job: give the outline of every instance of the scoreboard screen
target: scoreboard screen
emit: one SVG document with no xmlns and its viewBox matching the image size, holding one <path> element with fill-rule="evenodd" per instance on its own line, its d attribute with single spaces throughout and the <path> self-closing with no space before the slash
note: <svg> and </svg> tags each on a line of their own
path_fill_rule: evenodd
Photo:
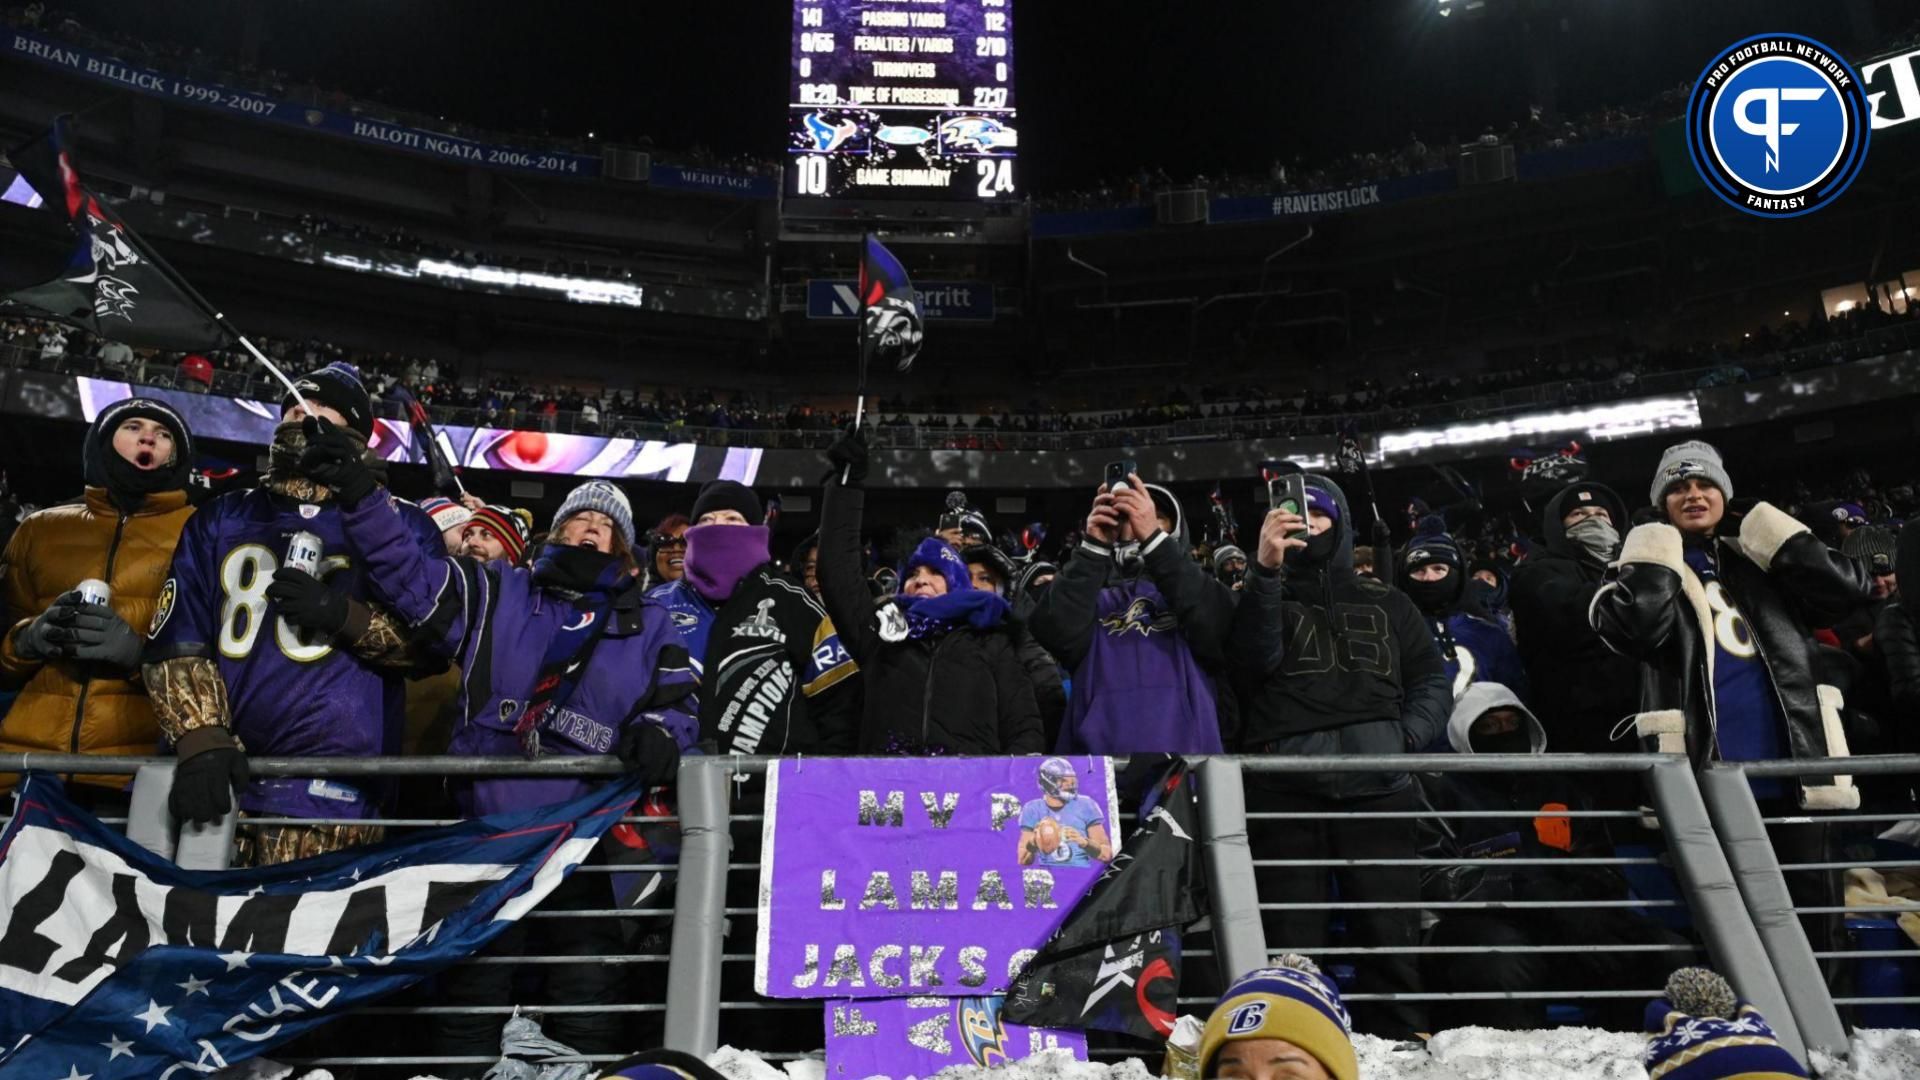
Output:
<svg viewBox="0 0 1920 1080">
<path fill-rule="evenodd" d="M 1011 0 L 795 0 L 786 195 L 803 198 L 963 200 L 1015 200 L 1018 135 L 1013 88 Z"/>
</svg>

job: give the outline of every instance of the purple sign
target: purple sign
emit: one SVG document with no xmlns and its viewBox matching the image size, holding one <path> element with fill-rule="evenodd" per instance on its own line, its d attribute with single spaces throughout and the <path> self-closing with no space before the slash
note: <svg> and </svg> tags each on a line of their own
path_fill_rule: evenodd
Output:
<svg viewBox="0 0 1920 1080">
<path fill-rule="evenodd" d="M 781 760 L 768 770 L 755 976 L 756 992 L 777 998 L 886 998 L 993 994 L 1004 990 L 1092 886 L 1119 846 L 1111 761 L 1105 757 Z"/>
<path fill-rule="evenodd" d="M 828 1001 L 824 1007 L 828 1078 L 858 1080 L 878 1075 L 903 1080 L 930 1076 L 952 1066 L 995 1067 L 1052 1049 L 1067 1049 L 1075 1060 L 1087 1061 L 1086 1035 L 1079 1031 L 1036 1028 L 1004 1022 L 1000 1015 L 1002 997 L 927 997 Z"/>
</svg>

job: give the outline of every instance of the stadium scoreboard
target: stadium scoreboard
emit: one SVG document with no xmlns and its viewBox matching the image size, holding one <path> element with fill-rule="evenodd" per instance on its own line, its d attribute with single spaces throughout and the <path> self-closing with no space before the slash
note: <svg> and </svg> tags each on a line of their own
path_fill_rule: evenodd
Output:
<svg viewBox="0 0 1920 1080">
<path fill-rule="evenodd" d="M 1016 163 L 1018 138 L 1014 97 L 1011 0 L 796 0 L 794 5 L 786 194 L 800 198 L 1012 201 L 1017 197 Z"/>
</svg>

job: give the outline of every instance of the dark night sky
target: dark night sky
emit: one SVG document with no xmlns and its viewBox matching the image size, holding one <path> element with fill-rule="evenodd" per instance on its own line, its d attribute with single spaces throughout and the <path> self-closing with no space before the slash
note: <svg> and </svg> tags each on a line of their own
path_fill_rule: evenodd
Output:
<svg viewBox="0 0 1920 1080">
<path fill-rule="evenodd" d="M 1056 190 L 1147 163 L 1177 174 L 1260 169 L 1276 155 L 1319 161 L 1333 154 L 1397 146 L 1414 130 L 1430 143 L 1522 117 L 1530 98 L 1529 41 L 1550 51 L 1564 111 L 1643 100 L 1664 87 L 1693 79 L 1712 51 L 1749 34 L 1776 30 L 1811 33 L 1857 61 L 1913 18 L 1912 0 L 1504 0 L 1506 7 L 1542 13 L 1527 19 L 1440 19 L 1426 0 L 1016 0 L 1016 80 L 1028 191 Z M 95 26 L 115 23 L 130 34 L 238 55 L 244 8 L 263 10 L 263 62 L 370 98 L 489 126 L 628 138 L 647 133 L 661 145 L 774 155 L 782 143 L 791 14 L 782 0 L 615 0 L 566 4 L 436 0 L 57 0 Z"/>
</svg>

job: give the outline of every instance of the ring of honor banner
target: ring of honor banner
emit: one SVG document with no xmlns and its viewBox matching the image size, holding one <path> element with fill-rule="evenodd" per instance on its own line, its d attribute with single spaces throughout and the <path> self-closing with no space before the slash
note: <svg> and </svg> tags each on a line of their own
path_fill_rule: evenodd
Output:
<svg viewBox="0 0 1920 1080">
<path fill-rule="evenodd" d="M 0 1077 L 180 1078 L 209 1073 L 253 1057 L 343 1013 L 399 990 L 474 954 L 548 895 L 634 803 L 642 790 L 636 781 L 609 783 L 570 803 L 483 818 L 381 844 L 260 869 L 213 872 L 183 870 L 107 827 L 69 802 L 58 779 L 31 772 L 17 790 L 16 810 L 0 844 Z"/>
<path fill-rule="evenodd" d="M 924 997 L 828 1002 L 825 1009 L 827 1075 L 835 1080 L 858 1080 L 878 1076 L 901 1080 L 929 1077 L 951 1066 L 994 1067 L 1053 1049 L 1066 1049 L 1076 1060 L 1087 1061 L 1087 1042 L 1084 1032 L 1038 1028 L 1006 1022 L 1001 1015 L 1002 997 Z"/>
<path fill-rule="evenodd" d="M 1003 991 L 1097 881 L 1117 851 L 1117 802 L 1109 758 L 782 759 L 767 771 L 755 977 L 756 992 L 775 998 L 870 998 L 989 995 Z"/>
</svg>

